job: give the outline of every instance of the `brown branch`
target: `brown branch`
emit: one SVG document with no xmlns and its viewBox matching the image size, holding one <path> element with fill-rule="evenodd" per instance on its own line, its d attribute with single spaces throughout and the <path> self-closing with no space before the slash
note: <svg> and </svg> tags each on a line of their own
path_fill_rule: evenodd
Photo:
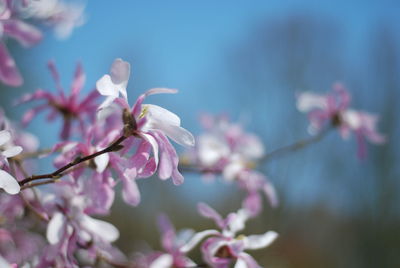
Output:
<svg viewBox="0 0 400 268">
<path fill-rule="evenodd" d="M 72 167 L 73 167 L 89 160 L 93 159 L 98 156 L 108 152 L 117 151 L 122 148 L 120 144 L 127 138 L 124 136 L 122 136 L 119 138 L 103 150 L 94 153 L 84 157 L 79 157 L 67 164 L 53 172 L 39 175 L 34 175 L 30 176 L 19 182 L 20 186 L 23 186 L 28 183 L 34 181 L 44 179 L 53 179 L 45 182 L 50 183 L 51 183 L 55 181 L 65 175 L 65 173 L 63 173 Z M 31 183 L 28 188 L 33 187 Z M 37 184 L 40 185 L 42 184 Z"/>
<path fill-rule="evenodd" d="M 332 128 L 330 127 L 320 132 L 316 135 L 312 137 L 301 140 L 298 141 L 289 145 L 279 148 L 268 153 L 259 161 L 261 162 L 265 162 L 275 157 L 283 155 L 287 153 L 294 152 L 304 148 L 310 145 L 319 141 L 326 136 Z"/>
</svg>

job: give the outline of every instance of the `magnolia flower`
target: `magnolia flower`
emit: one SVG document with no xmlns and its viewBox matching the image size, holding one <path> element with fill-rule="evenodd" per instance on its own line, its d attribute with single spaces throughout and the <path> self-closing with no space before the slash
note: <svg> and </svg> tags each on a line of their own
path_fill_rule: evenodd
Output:
<svg viewBox="0 0 400 268">
<path fill-rule="evenodd" d="M 98 96 L 97 92 L 93 91 L 80 101 L 79 99 L 79 95 L 84 85 L 86 76 L 80 64 L 77 65 L 73 81 L 71 85 L 71 94 L 66 96 L 60 83 L 60 78 L 54 63 L 50 61 L 48 64 L 49 69 L 55 82 L 58 94 L 52 94 L 40 89 L 32 94 L 27 94 L 20 99 L 19 103 L 24 103 L 36 100 L 43 100 L 46 102 L 29 110 L 23 115 L 23 124 L 27 124 L 40 112 L 46 109 L 50 110 L 48 120 L 51 121 L 55 119 L 55 117 L 60 116 L 63 118 L 63 126 L 60 137 L 65 140 L 69 138 L 73 131 L 72 125 L 75 120 L 78 122 L 81 133 L 85 132 L 86 124 L 85 118 L 94 121 L 95 113 L 97 105 L 95 101 Z"/>
<path fill-rule="evenodd" d="M 90 196 L 86 188 L 92 186 L 75 182 L 59 182 L 56 187 L 56 195 L 50 194 L 42 198 L 42 203 L 51 217 L 48 223 L 46 233 L 46 238 L 50 244 L 41 257 L 40 264 L 38 267 L 48 267 L 52 266 L 61 267 L 75 267 L 76 262 L 75 255 L 79 248 L 83 248 L 95 255 L 105 247 L 107 247 L 119 237 L 119 232 L 117 228 L 111 224 L 107 222 L 93 218 L 88 209 L 91 206 L 89 200 Z"/>
<path fill-rule="evenodd" d="M 205 238 L 209 237 L 202 243 L 201 247 L 203 258 L 211 267 L 220 268 L 229 268 L 233 263 L 235 268 L 259 268 L 259 266 L 252 256 L 243 251 L 250 250 L 260 249 L 268 246 L 277 238 L 278 234 L 272 230 L 260 235 L 252 235 L 248 236 L 242 235 L 236 236 L 236 233 L 244 229 L 246 221 L 250 218 L 250 214 L 245 209 L 241 209 L 236 213 L 231 213 L 224 219 L 213 209 L 206 204 L 200 203 L 198 207 L 200 214 L 207 218 L 213 219 L 221 231 L 211 229 L 200 232 L 194 235 L 192 239 L 180 249 L 183 252 L 187 252 L 197 245 L 201 241 Z"/>
<path fill-rule="evenodd" d="M 196 264 L 192 260 L 187 257 L 185 253 L 181 251 L 181 247 L 183 247 L 191 237 L 194 231 L 186 229 L 181 231 L 177 233 L 166 215 L 161 215 L 158 220 L 159 228 L 161 232 L 161 242 L 164 252 L 156 252 L 148 254 L 140 258 L 137 262 L 139 267 L 160 268 L 177 268 L 196 267 Z"/>
<path fill-rule="evenodd" d="M 68 3 L 58 0 L 16 0 L 10 1 L 4 0 L 0 0 L 0 80 L 7 85 L 14 86 L 19 86 L 23 84 L 23 79 L 14 60 L 8 51 L 5 45 L 5 41 L 9 38 L 14 39 L 24 46 L 29 47 L 34 45 L 41 41 L 42 37 L 41 31 L 34 26 L 26 22 L 26 20 L 40 22 L 48 25 L 54 28 L 56 35 L 61 38 L 65 38 L 69 36 L 74 28 L 83 24 L 84 20 L 83 13 L 84 5 L 77 3 Z"/>
<path fill-rule="evenodd" d="M 119 58 L 115 59 L 110 69 L 110 74 L 105 75 L 97 81 L 96 86 L 97 89 L 100 94 L 107 97 L 105 101 L 99 106 L 99 110 L 110 106 L 113 101 L 121 94 L 126 101 L 128 101 L 126 88 L 127 86 L 130 74 L 130 63 L 126 62 Z"/>
<path fill-rule="evenodd" d="M 6 130 L 2 130 L 0 133 L 0 163 L 3 165 L 8 163 L 7 158 L 13 157 L 17 155 L 22 151 L 22 147 L 13 145 L 10 141 L 11 139 L 11 135 L 10 131 Z M 0 188 L 4 189 L 7 193 L 11 194 L 15 194 L 19 193 L 20 189 L 18 182 L 14 177 L 4 170 L 0 169 Z"/>
<path fill-rule="evenodd" d="M 130 73 L 130 64 L 120 59 L 116 59 L 111 68 L 111 75 L 105 75 L 98 81 L 97 86 L 98 90 L 102 95 L 107 96 L 106 100 L 99 106 L 100 111 L 106 109 L 110 109 L 113 102 L 117 103 L 124 109 L 123 113 L 124 127 L 123 134 L 130 138 L 125 143 L 125 151 L 133 145 L 133 138 L 139 137 L 146 141 L 152 148 L 154 158 L 148 159 L 155 162 L 153 166 L 158 168 L 159 177 L 164 180 L 172 177 L 174 184 L 180 184 L 183 182 L 183 177 L 178 170 L 178 157 L 175 150 L 169 141 L 167 137 L 173 140 L 180 145 L 189 146 L 194 146 L 194 137 L 190 132 L 180 126 L 181 122 L 179 117 L 173 113 L 156 105 L 142 104 L 146 97 L 155 94 L 167 93 L 172 94 L 178 91 L 173 89 L 159 88 L 150 89 L 139 97 L 131 109 L 127 101 L 126 87 Z M 118 98 L 121 92 L 122 98 Z"/>
<path fill-rule="evenodd" d="M 241 125 L 232 123 L 225 117 L 213 117 L 205 114 L 201 119 L 204 127 L 207 131 L 199 135 L 193 161 L 200 169 L 208 174 L 222 174 L 223 179 L 229 182 L 236 182 L 240 188 L 245 190 L 248 194 L 243 204 L 251 212 L 252 216 L 256 216 L 261 210 L 262 206 L 262 200 L 260 192 L 264 193 L 270 203 L 273 207 L 277 206 L 278 202 L 275 191 L 273 186 L 264 175 L 254 170 L 257 162 L 261 160 L 265 153 L 264 145 L 258 137 L 254 134 L 245 132 Z"/>
<path fill-rule="evenodd" d="M 340 84 L 336 83 L 333 87 L 333 92 L 325 95 L 319 95 L 307 92 L 299 94 L 297 100 L 297 108 L 302 112 L 307 113 L 310 121 L 309 133 L 314 134 L 319 133 L 330 125 L 337 127 L 343 139 L 347 139 L 350 135 L 352 131 L 357 138 L 358 148 L 358 153 L 359 157 L 364 157 L 366 153 L 365 139 L 375 144 L 380 144 L 385 142 L 385 137 L 376 130 L 376 126 L 378 118 L 377 116 L 361 111 L 357 111 L 349 108 L 351 97 L 348 91 Z"/>
<path fill-rule="evenodd" d="M 0 0 L 0 71 L 0 80 L 7 85 L 14 86 L 19 86 L 23 84 L 23 79 L 14 60 L 9 53 L 3 41 L 8 38 L 12 38 L 18 41 L 22 45 L 26 47 L 31 46 L 37 43 L 41 40 L 42 36 L 41 32 L 38 29 L 31 25 L 26 23 L 17 17 L 14 16 L 15 12 L 14 13 L 12 1 Z"/>
</svg>

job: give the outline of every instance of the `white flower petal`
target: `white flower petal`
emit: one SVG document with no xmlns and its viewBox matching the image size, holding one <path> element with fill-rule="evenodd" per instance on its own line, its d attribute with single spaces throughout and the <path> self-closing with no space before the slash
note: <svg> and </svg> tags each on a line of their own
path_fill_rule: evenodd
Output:
<svg viewBox="0 0 400 268">
<path fill-rule="evenodd" d="M 96 170 L 98 173 L 102 173 L 106 168 L 109 162 L 109 155 L 108 153 L 104 153 L 94 158 L 94 161 L 96 165 Z"/>
<path fill-rule="evenodd" d="M 297 107 L 299 111 L 304 112 L 308 112 L 313 109 L 318 108 L 322 109 L 326 108 L 327 104 L 326 103 L 326 98 L 327 97 L 316 94 L 308 92 L 303 92 L 298 95 L 297 102 Z"/>
<path fill-rule="evenodd" d="M 115 85 L 111 79 L 110 75 L 104 75 L 103 77 L 99 79 L 96 83 L 96 87 L 99 93 L 104 96 L 109 96 L 118 97 L 119 93 L 118 89 Z"/>
<path fill-rule="evenodd" d="M 16 194 L 20 192 L 20 187 L 16 179 L 4 170 L 0 170 L 0 188 L 4 189 L 8 194 Z"/>
<path fill-rule="evenodd" d="M 98 111 L 106 110 L 111 109 L 112 112 L 112 108 L 111 108 L 113 101 L 117 98 L 114 96 L 108 96 L 100 105 L 98 108 Z M 103 119 L 105 118 L 104 116 Z"/>
<path fill-rule="evenodd" d="M 150 264 L 149 268 L 171 268 L 173 264 L 173 257 L 169 254 L 163 254 L 157 258 Z"/>
<path fill-rule="evenodd" d="M 8 158 L 13 157 L 17 155 L 22 152 L 23 148 L 20 146 L 14 146 L 9 148 L 5 150 L 4 150 L 2 154 L 6 157 Z"/>
<path fill-rule="evenodd" d="M 8 268 L 12 268 L 12 266 L 7 262 L 9 261 L 5 260 L 1 255 L 0 258 L 0 267 Z"/>
<path fill-rule="evenodd" d="M 117 228 L 113 225 L 107 222 L 100 220 L 92 218 L 86 215 L 82 215 L 81 220 L 81 226 L 95 235 L 108 242 L 112 242 L 119 238 L 119 232 Z"/>
<path fill-rule="evenodd" d="M 156 105 L 148 104 L 144 104 L 142 109 L 146 109 L 148 113 L 148 117 L 150 121 L 155 121 L 156 123 L 161 122 L 162 122 L 167 125 L 181 126 L 180 125 L 181 122 L 180 119 L 177 115 L 173 113 L 168 110 Z"/>
<path fill-rule="evenodd" d="M 248 268 L 248 267 L 245 261 L 239 258 L 238 258 L 236 263 L 234 267 L 235 268 Z"/>
<path fill-rule="evenodd" d="M 0 130 L 0 146 L 1 146 L 8 142 L 11 138 L 11 136 L 10 131 L 6 130 L 2 130 L 1 132 Z"/>
<path fill-rule="evenodd" d="M 246 237 L 245 240 L 245 249 L 258 249 L 266 247 L 270 245 L 278 236 L 278 234 L 274 231 L 269 231 L 262 235 L 251 235 Z"/>
<path fill-rule="evenodd" d="M 192 249 L 202 240 L 206 237 L 212 235 L 219 235 L 220 233 L 216 230 L 209 229 L 211 230 L 207 230 L 200 232 L 196 233 L 187 243 L 180 248 L 180 251 L 184 253 L 188 252 Z"/>
<path fill-rule="evenodd" d="M 230 152 L 228 145 L 221 139 L 213 135 L 207 134 L 203 134 L 197 139 L 198 149 L 198 156 L 201 163 L 206 166 L 213 166 L 221 159 L 228 156 Z"/>
<path fill-rule="evenodd" d="M 128 82 L 130 74 L 130 65 L 128 62 L 124 61 L 120 58 L 116 58 L 118 59 L 115 59 L 111 67 L 110 72 L 111 78 L 113 83 L 119 85 L 124 85 L 125 89 Z"/>
<path fill-rule="evenodd" d="M 245 223 L 249 218 L 250 215 L 249 214 L 246 209 L 240 209 L 237 213 L 233 214 L 236 216 L 229 222 L 229 228 L 232 233 L 236 233 L 239 231 L 243 230 L 245 227 Z"/>
<path fill-rule="evenodd" d="M 195 140 L 193 136 L 190 132 L 183 128 L 179 126 L 160 124 L 158 129 L 162 130 L 167 136 L 178 144 L 183 145 L 181 146 L 191 147 L 195 145 Z"/>
<path fill-rule="evenodd" d="M 56 212 L 51 219 L 48 224 L 47 228 L 46 237 L 50 244 L 56 244 L 62 239 L 64 226 L 66 220 L 63 214 L 59 212 Z"/>
<path fill-rule="evenodd" d="M 153 150 L 153 154 L 155 161 L 156 166 L 158 166 L 159 159 L 159 155 L 158 144 L 154 137 L 148 134 L 142 133 L 142 136 L 145 140 L 151 144 Z"/>
</svg>

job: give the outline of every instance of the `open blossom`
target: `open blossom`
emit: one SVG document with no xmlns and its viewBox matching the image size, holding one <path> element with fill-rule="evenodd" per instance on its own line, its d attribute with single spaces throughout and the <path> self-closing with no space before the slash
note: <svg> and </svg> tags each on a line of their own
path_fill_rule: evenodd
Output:
<svg viewBox="0 0 400 268">
<path fill-rule="evenodd" d="M 20 0 L 24 2 L 19 5 L 18 10 L 22 17 L 28 19 L 39 20 L 45 24 L 53 28 L 56 35 L 59 39 L 64 39 L 70 36 L 74 28 L 81 26 L 85 21 L 84 13 L 83 13 L 85 6 L 83 2 L 70 2 L 59 0 Z"/>
<path fill-rule="evenodd" d="M 325 95 L 320 95 L 308 92 L 300 93 L 297 100 L 297 106 L 300 111 L 308 114 L 310 122 L 309 132 L 313 134 L 318 133 L 331 125 L 337 127 L 343 139 L 347 139 L 352 132 L 355 134 L 358 145 L 358 154 L 360 157 L 364 157 L 366 153 L 365 139 L 374 144 L 380 144 L 385 142 L 385 137 L 377 131 L 376 126 L 378 118 L 377 116 L 363 111 L 359 111 L 349 108 L 351 97 L 349 93 L 342 84 L 336 83 L 333 87 L 333 91 Z"/>
<path fill-rule="evenodd" d="M 256 135 L 245 132 L 241 125 L 229 122 L 227 118 L 223 117 L 214 117 L 206 115 L 201 118 L 206 131 L 198 136 L 196 148 L 191 158 L 194 165 L 207 174 L 221 174 L 224 179 L 229 182 L 236 182 L 240 188 L 244 189 L 248 194 L 244 202 L 244 206 L 255 216 L 260 212 L 262 205 L 262 200 L 260 192 L 264 193 L 272 206 L 276 206 L 278 203 L 276 193 L 273 186 L 263 174 L 254 170 L 257 162 L 261 160 L 265 153 L 264 145 Z"/>
<path fill-rule="evenodd" d="M 43 198 L 43 204 L 51 218 L 47 226 L 47 230 L 46 235 L 49 245 L 42 256 L 38 267 L 78 267 L 74 255 L 79 248 L 86 249 L 94 260 L 99 252 L 103 253 L 103 248 L 108 248 L 119 236 L 119 232 L 116 227 L 107 222 L 93 218 L 87 208 L 90 203 L 88 199 L 91 197 L 87 195 L 86 187 L 91 187 L 86 185 L 73 182 L 63 182 L 56 185 L 57 195 L 49 194 Z"/>
<path fill-rule="evenodd" d="M 63 127 L 61 133 L 61 139 L 67 140 L 74 131 L 73 126 L 74 121 L 77 121 L 79 125 L 78 129 L 83 133 L 86 127 L 85 123 L 88 118 L 92 122 L 95 116 L 95 112 L 97 108 L 96 98 L 98 97 L 98 93 L 94 91 L 87 95 L 83 100 L 79 100 L 79 95 L 85 83 L 85 75 L 83 71 L 82 66 L 78 63 L 75 73 L 73 81 L 71 85 L 71 94 L 66 96 L 60 83 L 60 78 L 53 62 L 49 62 L 48 66 L 56 84 L 57 91 L 57 95 L 49 93 L 40 89 L 31 94 L 28 94 L 22 97 L 19 103 L 24 103 L 39 100 L 45 101 L 46 102 L 31 109 L 26 112 L 23 118 L 23 123 L 28 124 L 33 118 L 36 115 L 43 110 L 48 109 L 49 111 L 48 120 L 50 121 L 54 120 L 57 116 L 61 116 L 63 120 Z"/>
<path fill-rule="evenodd" d="M 194 235 L 190 241 L 180 249 L 184 252 L 189 251 L 205 238 L 209 237 L 202 243 L 201 247 L 203 258 L 211 267 L 218 268 L 227 268 L 234 264 L 234 268 L 257 268 L 261 267 L 252 256 L 245 252 L 245 250 L 252 250 L 264 248 L 268 246 L 277 238 L 278 234 L 272 230 L 260 235 L 251 235 L 247 236 L 243 235 L 236 236 L 237 233 L 245 228 L 245 223 L 250 217 L 249 212 L 245 209 L 241 209 L 235 213 L 230 213 L 225 219 L 213 209 L 206 204 L 200 203 L 198 207 L 200 214 L 205 217 L 212 219 L 221 230 L 221 231 L 211 229 L 200 232 Z"/>
<path fill-rule="evenodd" d="M 37 43 L 41 40 L 42 36 L 41 32 L 33 26 L 14 16 L 15 12 L 12 1 L 0 0 L 0 75 L 0 80 L 4 83 L 11 86 L 19 86 L 23 83 L 23 79 L 18 69 L 14 60 L 6 48 L 4 41 L 8 38 L 12 38 L 18 41 L 22 46 L 31 46 Z"/>
<path fill-rule="evenodd" d="M 111 74 L 103 76 L 97 83 L 97 88 L 100 94 L 108 97 L 99 108 L 100 112 L 105 109 L 110 109 L 112 104 L 116 103 L 123 108 L 123 118 L 124 128 L 122 132 L 124 136 L 128 138 L 124 143 L 125 151 L 132 147 L 137 138 L 141 138 L 148 146 L 143 145 L 142 149 L 136 152 L 141 155 L 146 155 L 147 161 L 152 161 L 151 166 L 158 169 L 158 174 L 161 179 L 167 179 L 171 177 L 175 184 L 181 184 L 183 181 L 183 177 L 178 170 L 178 157 L 176 151 L 169 141 L 167 137 L 173 140 L 180 145 L 189 146 L 194 146 L 194 138 L 190 132 L 180 126 L 180 118 L 175 114 L 157 105 L 143 104 L 146 97 L 155 94 L 167 93 L 172 94 L 178 91 L 173 89 L 159 88 L 150 89 L 139 97 L 132 108 L 128 105 L 126 90 L 130 72 L 130 64 L 120 59 L 116 59 L 111 68 Z M 148 152 L 149 147 L 152 149 L 153 157 L 149 159 Z M 146 166 L 149 162 L 145 162 Z M 118 96 L 121 94 L 122 98 Z"/>
<path fill-rule="evenodd" d="M 136 261 L 137 267 L 150 268 L 177 268 L 196 267 L 196 264 L 190 259 L 186 256 L 186 252 L 183 252 L 181 249 L 188 241 L 193 235 L 193 231 L 188 229 L 183 230 L 177 233 L 175 229 L 169 220 L 166 215 L 161 215 L 158 220 L 159 226 L 161 233 L 161 243 L 163 248 L 163 252 L 154 252 L 141 257 Z"/>
<path fill-rule="evenodd" d="M 20 187 L 16 179 L 10 174 L 4 170 L 4 166 L 8 165 L 7 158 L 13 157 L 17 155 L 22 151 L 22 147 L 16 146 L 10 142 L 11 140 L 11 132 L 7 130 L 2 130 L 0 133 L 0 163 L 2 167 L 0 170 L 0 187 L 5 191 L 10 194 L 16 194 L 20 192 Z"/>
<path fill-rule="evenodd" d="M 83 12 L 84 6 L 77 4 L 68 4 L 58 0 L 14 0 L 10 1 L 6 0 L 0 0 L 0 80 L 7 85 L 14 86 L 19 86 L 23 83 L 23 79 L 13 58 L 9 53 L 5 45 L 5 41 L 9 38 L 15 39 L 19 43 L 25 47 L 33 46 L 42 40 L 42 34 L 40 30 L 26 21 L 27 19 L 47 24 L 54 28 L 57 35 L 63 38 L 67 37 L 72 31 L 74 27 L 81 25 L 83 22 Z"/>
</svg>

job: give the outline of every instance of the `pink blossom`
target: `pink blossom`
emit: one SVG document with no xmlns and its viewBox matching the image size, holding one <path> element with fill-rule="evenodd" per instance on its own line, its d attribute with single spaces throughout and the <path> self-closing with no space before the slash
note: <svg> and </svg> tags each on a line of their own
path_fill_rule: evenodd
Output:
<svg viewBox="0 0 400 268">
<path fill-rule="evenodd" d="M 260 267 L 254 259 L 244 251 L 259 249 L 269 246 L 278 236 L 276 232 L 270 231 L 260 235 L 252 235 L 248 236 L 242 235 L 236 236 L 236 233 L 244 229 L 245 223 L 250 217 L 249 212 L 245 209 L 241 209 L 235 213 L 230 213 L 225 219 L 213 209 L 206 204 L 200 203 L 198 208 L 201 215 L 207 218 L 213 219 L 216 224 L 221 230 L 206 230 L 195 234 L 191 240 L 180 249 L 184 252 L 189 251 L 205 238 L 209 237 L 202 243 L 201 247 L 203 258 L 211 267 L 220 268 L 226 268 L 231 267 L 230 265 L 235 264 L 235 268 L 243 267 L 252 268 L 256 268 Z"/>
<path fill-rule="evenodd" d="M 180 126 L 181 122 L 179 117 L 173 113 L 157 105 L 143 104 L 146 97 L 155 94 L 167 93 L 172 94 L 178 91 L 173 89 L 159 88 L 150 89 L 139 97 L 132 109 L 128 104 L 127 99 L 126 88 L 130 73 L 130 64 L 120 59 L 116 59 L 111 68 L 111 74 L 103 76 L 97 83 L 97 88 L 99 93 L 108 97 L 99 108 L 100 113 L 104 110 L 111 109 L 114 102 L 123 108 L 123 118 L 124 128 L 122 132 L 129 139 L 124 142 L 125 151 L 129 150 L 138 138 L 142 139 L 148 145 L 142 145 L 141 150 L 136 153 L 143 156 L 151 162 L 144 163 L 145 171 L 151 172 L 146 168 L 150 166 L 158 169 L 159 177 L 164 180 L 172 177 L 174 184 L 181 184 L 183 181 L 183 177 L 178 170 L 178 163 L 179 159 L 174 148 L 169 141 L 167 137 L 184 146 L 194 146 L 194 139 L 192 134 Z M 153 157 L 151 159 L 148 155 L 148 148 L 152 148 Z M 131 169 L 133 175 L 137 170 Z M 118 97 L 121 93 L 122 98 Z"/>
<path fill-rule="evenodd" d="M 63 127 L 61 133 L 61 138 L 65 140 L 68 139 L 73 132 L 72 124 L 76 121 L 78 122 L 80 131 L 84 132 L 86 125 L 86 120 L 94 121 L 95 113 L 98 104 L 95 101 L 98 96 L 97 92 L 93 91 L 82 100 L 79 100 L 79 94 L 85 83 L 85 75 L 83 71 L 82 66 L 78 64 L 75 72 L 74 79 L 71 85 L 71 93 L 68 97 L 64 93 L 60 83 L 60 78 L 53 62 L 49 62 L 48 66 L 56 84 L 57 91 L 57 95 L 49 93 L 40 89 L 32 94 L 28 94 L 22 97 L 19 103 L 24 103 L 36 100 L 44 100 L 45 103 L 28 110 L 23 117 L 23 123 L 28 124 L 36 114 L 46 109 L 51 110 L 47 118 L 50 121 L 54 120 L 57 116 L 61 116 L 63 120 Z"/>
<path fill-rule="evenodd" d="M 232 123 L 225 117 L 214 117 L 206 115 L 201 118 L 206 131 L 198 136 L 196 149 L 192 161 L 194 165 L 207 174 L 221 174 L 226 181 L 237 183 L 239 187 L 245 190 L 248 194 L 244 202 L 244 204 L 254 216 L 260 212 L 262 207 L 262 200 L 260 192 L 264 193 L 272 206 L 277 206 L 278 203 L 275 191 L 273 186 L 264 175 L 254 170 L 257 163 L 261 160 L 265 153 L 264 145 L 258 137 L 254 134 L 245 132 L 241 125 Z"/>
<path fill-rule="evenodd" d="M 308 113 L 308 117 L 310 121 L 310 125 L 309 130 L 311 134 L 319 133 L 330 126 L 337 127 L 343 139 L 347 139 L 352 131 L 355 134 L 358 145 L 358 153 L 359 157 L 363 157 L 366 155 L 365 140 L 375 144 L 381 144 L 385 142 L 385 137 L 377 131 L 376 126 L 378 118 L 377 116 L 363 111 L 357 111 L 349 108 L 351 97 L 349 93 L 343 85 L 336 83 L 333 87 L 333 91 L 325 95 L 320 95 L 312 93 L 306 92 L 299 94 L 297 101 L 297 107 L 302 112 Z"/>
<path fill-rule="evenodd" d="M 155 252 L 147 255 L 139 259 L 139 267 L 161 268 L 177 268 L 196 267 L 196 264 L 192 260 L 187 257 L 185 253 L 181 251 L 181 247 L 184 246 L 191 237 L 193 235 L 193 231 L 187 229 L 177 233 L 169 220 L 166 215 L 161 215 L 158 220 L 159 226 L 161 233 L 161 241 L 164 252 Z"/>
<path fill-rule="evenodd" d="M 26 48 L 34 45 L 41 41 L 42 35 L 40 30 L 26 21 L 29 20 L 44 23 L 54 28 L 57 36 L 61 38 L 67 38 L 74 28 L 83 24 L 84 20 L 83 15 L 84 5 L 80 4 L 67 3 L 57 0 L 43 0 L 39 1 L 33 0 L 16 0 L 10 1 L 4 0 L 0 0 L 0 80 L 7 85 L 12 86 L 19 86 L 23 84 L 23 79 L 14 60 L 8 51 L 5 45 L 5 41 L 9 38 L 14 39 Z"/>
<path fill-rule="evenodd" d="M 61 182 L 56 185 L 57 195 L 49 194 L 43 198 L 43 204 L 51 217 L 47 227 L 46 236 L 49 244 L 41 258 L 39 267 L 47 267 L 53 265 L 63 267 L 74 267 L 78 265 L 75 259 L 76 251 L 80 248 L 85 249 L 94 260 L 98 252 L 102 252 L 104 248 L 110 247 L 110 243 L 114 242 L 119 236 L 119 231 L 111 224 L 104 221 L 93 218 L 87 209 L 90 204 L 90 197 L 86 190 L 90 185 L 68 181 L 70 182 Z"/>
</svg>

